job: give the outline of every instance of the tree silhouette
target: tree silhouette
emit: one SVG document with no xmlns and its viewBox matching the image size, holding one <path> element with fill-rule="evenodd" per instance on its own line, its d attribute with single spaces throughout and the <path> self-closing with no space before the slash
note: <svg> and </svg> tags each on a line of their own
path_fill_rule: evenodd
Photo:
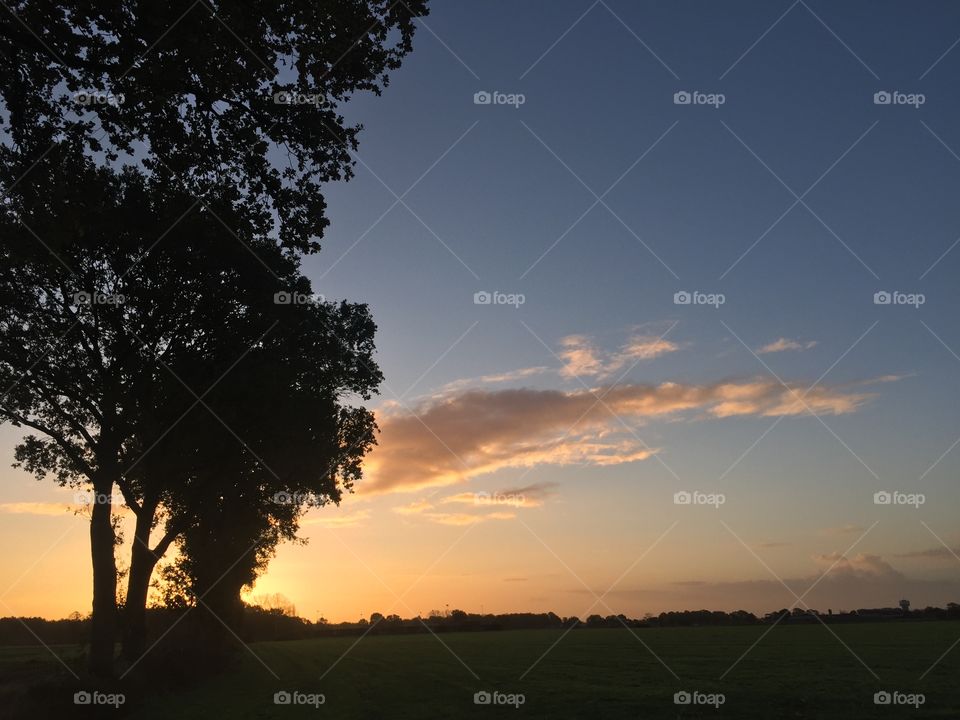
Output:
<svg viewBox="0 0 960 720">
<path fill-rule="evenodd" d="M 108 666 L 112 658 L 116 584 L 111 498 L 115 487 L 136 516 L 125 609 L 129 658 L 143 647 L 143 612 L 149 580 L 157 560 L 178 535 L 206 520 L 208 534 L 215 500 L 254 485 L 257 491 L 226 507 L 241 511 L 253 497 L 261 524 L 224 513 L 239 537 L 269 547 L 294 534 L 301 503 L 340 500 L 338 478 L 348 484 L 359 475 L 359 461 L 372 439 L 372 418 L 366 410 L 340 405 L 344 392 L 366 397 L 381 377 L 372 359 L 374 326 L 364 306 L 313 302 L 277 304 L 277 297 L 310 298 L 310 284 L 297 272 L 296 262 L 271 240 L 249 236 L 238 242 L 210 212 L 187 215 L 175 241 L 153 249 L 150 231 L 192 202 L 186 195 L 166 196 L 133 170 L 119 174 L 98 167 L 75 147 L 57 147 L 35 172 L 40 179 L 3 208 L 0 225 L 5 241 L 0 248 L 0 386 L 0 417 L 34 431 L 16 449 L 17 463 L 38 477 L 54 476 L 61 484 L 92 488 L 91 545 L 94 575 L 93 650 L 102 638 Z M 276 504 L 272 497 L 279 491 L 297 492 L 298 503 Z M 163 536 L 152 547 L 149 539 L 162 514 L 166 519 Z M 233 219 L 230 206 L 212 195 L 219 216 Z M 209 561 L 203 566 L 219 576 L 226 566 Z M 237 563 L 236 570 L 250 572 L 255 565 Z M 33 233 L 50 239 L 45 248 Z"/>
<path fill-rule="evenodd" d="M 143 168 L 201 199 L 211 186 L 227 182 L 240 190 L 232 201 L 249 220 L 276 227 L 283 245 L 305 251 L 316 250 L 327 223 L 322 183 L 349 178 L 360 125 L 345 123 L 338 106 L 358 91 L 380 92 L 411 48 L 416 17 L 426 14 L 425 0 L 256 0 L 240 3 L 211 0 L 150 3 L 122 0 L 105 4 L 81 0 L 53 3 L 40 0 L 11 0 L 0 18 L 0 93 L 10 117 L 5 129 L 14 139 L 15 147 L 3 150 L 17 177 L 59 137 L 77 138 L 89 152 L 113 162 L 141 161 Z"/>
<path fill-rule="evenodd" d="M 241 610 L 240 589 L 252 583 L 282 541 L 295 539 L 303 510 L 337 501 L 361 474 L 360 460 L 374 441 L 373 416 L 365 409 L 345 404 L 347 394 L 366 399 L 381 379 L 372 357 L 374 326 L 364 306 L 312 302 L 304 306 L 282 305 L 283 324 L 290 332 L 271 332 L 205 399 L 204 408 L 196 408 L 160 444 L 158 476 L 184 478 L 167 501 L 166 534 L 176 534 L 181 556 L 178 565 L 190 582 L 190 590 L 201 616 L 208 616 L 201 629 L 204 645 L 216 649 L 225 639 L 222 630 L 237 627 Z"/>
<path fill-rule="evenodd" d="M 103 676 L 112 670 L 117 576 L 110 497 L 116 486 L 137 517 L 125 611 L 132 614 L 142 607 L 153 566 L 181 530 L 173 523 L 153 547 L 149 537 L 167 506 L 188 526 L 189 505 L 177 498 L 177 481 L 158 479 L 159 461 L 137 461 L 163 439 L 167 420 L 191 409 L 194 398 L 178 390 L 169 375 L 197 378 L 204 362 L 216 381 L 257 337 L 270 313 L 270 291 L 309 292 L 308 282 L 295 278 L 295 253 L 317 251 L 326 223 L 322 183 L 349 178 L 360 126 L 345 123 L 339 105 L 359 90 L 379 92 L 410 49 L 416 17 L 426 13 L 424 0 L 397 2 L 370 0 L 166 3 L 13 0 L 0 18 L 0 174 L 3 189 L 0 300 L 0 418 L 35 431 L 16 450 L 17 463 L 38 476 L 53 475 L 61 484 L 89 484 L 93 492 L 90 527 L 93 580 L 90 669 Z M 356 413 L 345 425 L 364 423 Z M 354 369 L 371 378 L 379 371 Z"/>
</svg>

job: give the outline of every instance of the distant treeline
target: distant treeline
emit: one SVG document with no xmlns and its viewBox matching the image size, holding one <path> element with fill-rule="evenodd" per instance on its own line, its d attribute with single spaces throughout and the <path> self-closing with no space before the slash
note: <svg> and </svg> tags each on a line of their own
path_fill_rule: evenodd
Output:
<svg viewBox="0 0 960 720">
<path fill-rule="evenodd" d="M 927 607 L 923 609 L 885 608 L 867 608 L 846 612 L 836 612 L 785 608 L 759 617 L 747 611 L 673 611 L 634 619 L 623 615 L 591 615 L 584 620 L 576 617 L 562 617 L 552 613 L 473 614 L 460 610 L 431 613 L 428 617 L 402 618 L 397 615 L 372 614 L 370 618 L 352 622 L 331 623 L 323 619 L 313 622 L 280 609 L 266 610 L 257 606 L 245 606 L 239 634 L 245 642 L 304 639 L 315 637 L 373 634 L 396 634 L 577 628 L 582 629 L 721 626 L 776 624 L 845 623 L 888 621 L 923 621 L 960 620 L 960 603 L 948 603 L 945 608 Z M 0 645 L 84 645 L 89 635 L 89 618 L 75 614 L 68 619 L 50 620 L 39 618 L 0 618 Z M 183 618 L 189 610 L 152 609 L 148 613 L 149 634 L 155 638 L 163 635 Z"/>
</svg>

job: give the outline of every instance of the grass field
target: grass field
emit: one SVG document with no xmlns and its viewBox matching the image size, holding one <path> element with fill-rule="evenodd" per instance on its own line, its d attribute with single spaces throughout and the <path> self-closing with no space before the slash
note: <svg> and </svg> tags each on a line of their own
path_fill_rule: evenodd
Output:
<svg viewBox="0 0 960 720">
<path fill-rule="evenodd" d="M 923 678 L 919 679 L 960 636 L 960 623 L 926 623 L 777 627 L 760 640 L 768 627 L 680 628 L 635 630 L 576 630 L 564 636 L 559 630 L 445 634 L 438 639 L 430 635 L 352 637 L 255 644 L 228 672 L 191 690 L 143 699 L 132 697 L 122 709 L 98 715 L 153 720 L 228 717 L 234 720 L 276 718 L 443 718 L 526 717 L 549 718 L 841 718 L 960 717 L 960 645 Z M 56 671 L 57 660 L 9 647 L 0 653 L 0 666 L 6 682 L 25 663 Z M 874 692 L 922 693 L 926 698 L 920 707 L 874 705 Z M 521 707 L 474 705 L 474 693 L 485 690 L 525 696 Z M 324 695 L 325 702 L 320 706 L 274 705 L 274 693 L 284 691 Z M 723 705 L 675 705 L 674 692 L 723 693 Z"/>
</svg>

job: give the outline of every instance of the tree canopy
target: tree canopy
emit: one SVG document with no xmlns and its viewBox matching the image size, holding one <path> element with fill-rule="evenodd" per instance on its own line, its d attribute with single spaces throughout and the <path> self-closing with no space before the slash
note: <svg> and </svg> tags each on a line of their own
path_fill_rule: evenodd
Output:
<svg viewBox="0 0 960 720">
<path fill-rule="evenodd" d="M 0 419 L 30 430 L 16 450 L 16 462 L 34 475 L 92 489 L 91 536 L 93 591 L 91 669 L 106 676 L 112 664 L 117 571 L 111 494 L 116 487 L 135 517 L 125 610 L 125 646 L 135 654 L 143 644 L 142 618 L 148 584 L 156 563 L 174 541 L 182 549 L 187 577 L 200 587 L 225 574 L 228 554 L 237 580 L 223 585 L 232 595 L 256 574 L 281 540 L 294 537 L 303 507 L 336 501 L 360 474 L 360 461 L 373 440 L 373 416 L 349 397 L 368 398 L 381 379 L 372 357 L 374 325 L 364 305 L 318 301 L 298 266 L 301 254 L 318 251 L 327 220 L 323 183 L 350 178 L 361 125 L 345 120 L 341 106 L 359 91 L 380 92 L 411 47 L 416 17 L 426 14 L 425 0 L 302 0 L 168 3 L 13 0 L 0 17 L 0 292 Z M 293 493 L 294 503 L 275 503 L 278 492 Z"/>
</svg>

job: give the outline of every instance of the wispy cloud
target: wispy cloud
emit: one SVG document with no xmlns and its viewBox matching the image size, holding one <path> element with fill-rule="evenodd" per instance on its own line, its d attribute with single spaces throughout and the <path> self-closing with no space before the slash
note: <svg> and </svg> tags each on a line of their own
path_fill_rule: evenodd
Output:
<svg viewBox="0 0 960 720">
<path fill-rule="evenodd" d="M 817 345 L 817 341 L 800 341 L 781 337 L 774 341 L 757 349 L 757 354 L 764 354 L 789 351 L 802 351 L 810 349 Z"/>
<path fill-rule="evenodd" d="M 634 425 L 690 411 L 707 418 L 817 414 L 835 415 L 853 412 L 873 395 L 819 386 L 807 392 L 802 385 L 786 387 L 768 378 L 700 385 L 690 385 L 670 382 L 657 385 L 634 384 L 570 392 L 531 389 L 475 390 L 422 402 L 410 412 L 393 410 L 377 413 L 381 434 L 379 443 L 365 464 L 365 479 L 358 492 L 368 494 L 450 485 L 502 469 L 546 465 L 575 465 L 609 466 L 648 459 L 660 449 L 649 447 L 623 424 Z"/>
<path fill-rule="evenodd" d="M 408 517 L 415 516 L 434 523 L 452 525 L 465 525 L 492 520 L 506 520 L 514 518 L 516 509 L 541 507 L 545 500 L 555 494 L 556 483 L 548 482 L 528 485 L 520 488 L 493 491 L 463 492 L 444 496 L 433 502 L 429 499 L 421 499 L 393 508 L 394 512 Z M 464 510 L 456 512 L 446 510 L 445 506 L 460 505 Z"/>
<path fill-rule="evenodd" d="M 448 512 L 438 508 L 432 503 L 424 499 L 393 508 L 394 512 L 409 517 L 417 517 L 436 524 L 459 526 L 464 526 L 494 520 L 507 520 L 512 519 L 516 516 L 514 512 L 507 510 L 495 510 L 491 512 Z M 455 495 L 440 501 L 440 504 L 447 504 L 461 501 Z M 474 493 L 463 493 L 464 496 L 469 496 L 469 501 L 473 502 L 476 497 Z"/>
<path fill-rule="evenodd" d="M 462 391 L 468 388 L 488 385 L 509 383 L 556 371 L 546 366 L 534 366 L 501 373 L 490 374 L 472 378 L 466 378 L 453 381 L 441 387 L 436 395 L 445 395 Z"/>
<path fill-rule="evenodd" d="M 370 516 L 370 510 L 364 509 L 348 512 L 338 512 L 336 509 L 327 508 L 316 511 L 315 515 L 310 516 L 303 520 L 301 524 L 331 528 L 341 528 L 363 526 Z"/>
<path fill-rule="evenodd" d="M 863 526 L 855 524 L 848 524 L 840 527 L 824 528 L 820 530 L 820 535 L 833 536 L 838 536 L 860 534 L 864 533 L 867 528 Z"/>
<path fill-rule="evenodd" d="M 956 561 L 960 554 L 960 548 L 950 549 L 942 545 L 922 550 L 910 551 L 896 554 L 895 556 L 899 558 L 910 559 L 923 559 Z"/>
<path fill-rule="evenodd" d="M 565 377 L 590 377 L 607 378 L 633 361 L 653 359 L 662 355 L 680 350 L 680 345 L 670 340 L 653 335 L 635 335 L 614 351 L 605 351 L 598 347 L 591 338 L 584 335 L 571 335 L 560 340 L 561 350 L 556 354 L 564 362 L 559 373 Z"/>
<path fill-rule="evenodd" d="M 62 516 L 66 514 L 80 510 L 82 506 L 74 504 L 47 502 L 14 502 L 10 503 L 0 503 L 0 513 L 13 514 L 22 514 L 44 516 Z"/>
<path fill-rule="evenodd" d="M 553 495 L 558 484 L 553 482 L 546 482 L 533 484 L 518 488 L 512 488 L 493 491 L 465 492 L 443 497 L 439 500 L 439 504 L 468 504 L 483 507 L 493 505 L 522 508 L 541 507 L 548 498 Z"/>
</svg>

